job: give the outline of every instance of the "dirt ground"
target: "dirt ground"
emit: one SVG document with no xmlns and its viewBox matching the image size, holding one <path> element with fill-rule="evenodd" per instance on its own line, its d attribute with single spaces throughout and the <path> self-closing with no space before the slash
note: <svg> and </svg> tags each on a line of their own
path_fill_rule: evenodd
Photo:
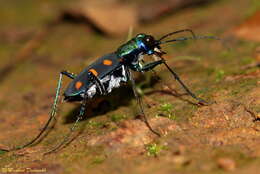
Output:
<svg viewBox="0 0 260 174">
<path fill-rule="evenodd" d="M 145 105 L 145 111 L 153 128 L 161 133 L 161 138 L 154 135 L 138 117 L 138 107 L 130 86 L 125 85 L 103 98 L 96 98 L 89 102 L 85 119 L 79 123 L 78 130 L 74 133 L 72 141 L 58 152 L 47 155 L 42 155 L 63 140 L 73 122 L 79 108 L 79 103 L 60 103 L 58 118 L 55 124 L 44 139 L 33 146 L 13 152 L 0 151 L 0 173 L 40 173 L 58 174 L 73 173 L 83 174 L 90 173 L 168 174 L 234 173 L 239 174 L 259 174 L 260 166 L 260 70 L 256 65 L 260 56 L 260 41 L 244 35 L 237 34 L 242 27 L 248 26 L 250 35 L 250 24 L 254 28 L 255 35 L 260 35 L 260 19 L 256 17 L 255 22 L 246 22 L 250 17 L 260 10 L 260 4 L 258 0 L 221 0 L 206 4 L 183 9 L 159 19 L 151 23 L 140 25 L 133 30 L 134 34 L 141 33 L 150 33 L 157 38 L 169 32 L 185 28 L 190 28 L 200 35 L 214 35 L 223 39 L 223 43 L 215 40 L 200 40 L 164 45 L 163 50 L 167 52 L 165 58 L 176 71 L 187 85 L 200 97 L 210 102 L 208 106 L 200 106 L 182 89 L 167 70 L 162 66 L 156 69 L 161 81 L 151 79 L 152 72 L 145 75 L 136 74 L 137 84 Z M 62 23 L 47 33 L 39 46 L 27 57 L 15 65 L 12 71 L 0 79 L 0 148 L 8 148 L 23 144 L 33 138 L 41 129 L 47 120 L 54 98 L 59 72 L 64 69 L 78 73 L 97 58 L 118 48 L 127 39 L 127 34 L 116 37 L 106 37 L 92 31 L 87 27 L 81 24 Z M 49 0 L 37 2 L 32 0 L 25 2 L 16 1 L 0 2 L 0 16 L 1 23 L 0 34 L 0 70 L 16 61 L 13 59 L 29 40 L 50 21 L 59 15 L 60 9 L 65 8 L 67 4 L 65 0 L 58 2 Z M 69 79 L 64 79 L 64 87 L 69 83 Z"/>
</svg>

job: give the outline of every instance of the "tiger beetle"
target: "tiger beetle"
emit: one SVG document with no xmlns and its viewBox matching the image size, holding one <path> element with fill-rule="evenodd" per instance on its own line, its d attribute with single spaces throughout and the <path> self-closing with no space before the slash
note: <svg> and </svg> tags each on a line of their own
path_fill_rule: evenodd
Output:
<svg viewBox="0 0 260 174">
<path fill-rule="evenodd" d="M 141 99 L 137 92 L 133 76 L 132 71 L 143 72 L 151 71 L 157 66 L 163 64 L 189 95 L 195 99 L 201 104 L 206 104 L 207 102 L 202 99 L 197 97 L 194 93 L 190 91 L 174 71 L 166 62 L 162 55 L 166 53 L 161 50 L 161 45 L 166 43 L 182 41 L 193 39 L 215 39 L 220 40 L 216 37 L 212 36 L 196 36 L 190 28 L 169 33 L 156 40 L 152 35 L 142 34 L 138 34 L 133 38 L 121 46 L 114 52 L 105 55 L 96 60 L 96 61 L 87 67 L 78 75 L 65 71 L 60 72 L 56 93 L 49 119 L 39 134 L 32 140 L 25 145 L 16 147 L 6 151 L 12 151 L 21 149 L 36 143 L 42 136 L 49 126 L 52 120 L 55 120 L 56 113 L 61 89 L 63 76 L 66 76 L 72 80 L 68 86 L 64 93 L 64 100 L 68 102 L 81 101 L 81 106 L 75 122 L 72 126 L 69 133 L 65 137 L 63 141 L 51 150 L 45 153 L 46 154 L 53 152 L 57 150 L 64 145 L 67 144 L 72 133 L 75 129 L 78 123 L 84 117 L 86 106 L 86 102 L 97 94 L 102 95 L 106 95 L 111 92 L 114 88 L 118 88 L 122 83 L 120 82 L 126 82 L 131 81 L 134 95 L 137 100 L 142 118 L 142 119 L 149 129 L 150 131 L 159 136 L 161 135 L 153 129 L 150 125 L 144 112 L 144 111 Z M 174 39 L 164 40 L 168 37 L 181 32 L 187 32 L 191 33 L 192 37 L 179 37 Z M 143 58 L 144 55 L 152 55 L 157 57 L 157 59 L 148 63 L 144 63 Z"/>
</svg>

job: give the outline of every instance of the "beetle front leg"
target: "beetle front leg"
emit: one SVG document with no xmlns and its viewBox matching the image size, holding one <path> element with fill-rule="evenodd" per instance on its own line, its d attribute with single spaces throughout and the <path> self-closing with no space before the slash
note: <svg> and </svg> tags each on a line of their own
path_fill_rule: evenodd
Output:
<svg viewBox="0 0 260 174">
<path fill-rule="evenodd" d="M 163 58 L 162 60 L 155 61 L 145 64 L 146 65 L 137 64 L 132 67 L 131 68 L 135 71 L 141 72 L 145 72 L 149 71 L 153 69 L 157 66 L 163 63 L 164 62 Z"/>
<path fill-rule="evenodd" d="M 151 70 L 157 66 L 157 65 L 164 64 L 174 77 L 181 85 L 186 91 L 188 94 L 199 102 L 199 104 L 206 104 L 206 105 L 209 103 L 204 100 L 198 97 L 192 92 L 191 91 L 182 81 L 178 75 L 170 68 L 164 59 L 160 56 L 157 56 L 161 59 L 160 60 L 156 61 L 146 64 L 142 67 L 139 69 L 142 71 L 147 71 Z"/>
<path fill-rule="evenodd" d="M 208 105 L 209 103 L 202 99 L 198 97 L 192 92 L 191 91 L 182 81 L 178 75 L 176 75 L 178 74 L 174 72 L 165 61 L 163 61 L 163 63 L 166 67 L 171 73 L 174 77 L 181 85 L 186 91 L 189 95 L 198 101 L 200 105 L 201 104 Z M 162 60 L 164 60 L 164 59 L 161 57 Z"/>
<path fill-rule="evenodd" d="M 165 60 L 159 60 L 157 61 L 151 62 L 144 65 L 141 69 L 141 71 L 145 71 L 143 72 L 149 71 L 153 69 L 157 66 L 165 62 L 163 61 Z"/>
</svg>

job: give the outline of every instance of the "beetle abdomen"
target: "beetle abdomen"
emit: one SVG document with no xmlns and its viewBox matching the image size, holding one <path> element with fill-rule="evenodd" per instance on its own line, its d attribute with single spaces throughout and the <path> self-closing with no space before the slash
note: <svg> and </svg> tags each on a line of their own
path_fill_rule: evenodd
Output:
<svg viewBox="0 0 260 174">
<path fill-rule="evenodd" d="M 68 87 L 65 91 L 64 93 L 65 99 L 68 98 L 75 97 L 84 94 L 87 89 L 87 91 L 88 95 L 92 97 L 96 93 L 96 89 L 95 85 L 93 81 L 91 81 L 91 78 L 89 74 L 90 72 L 102 81 L 103 80 L 105 80 L 105 77 L 110 75 L 114 71 L 118 69 L 118 67 L 122 66 L 121 62 L 120 62 L 116 53 L 110 53 L 98 59 L 93 63 L 86 68 L 70 83 Z"/>
</svg>

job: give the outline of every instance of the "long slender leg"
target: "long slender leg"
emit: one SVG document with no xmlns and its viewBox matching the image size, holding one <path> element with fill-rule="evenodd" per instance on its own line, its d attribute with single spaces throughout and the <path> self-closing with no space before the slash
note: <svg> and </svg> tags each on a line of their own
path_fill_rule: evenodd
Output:
<svg viewBox="0 0 260 174">
<path fill-rule="evenodd" d="M 181 85 L 187 92 L 187 93 L 195 99 L 201 104 L 206 104 L 209 103 L 204 100 L 198 97 L 193 93 L 191 92 L 187 86 L 183 83 L 179 77 L 168 65 L 165 61 L 163 63 L 172 74 L 174 77 Z"/>
<path fill-rule="evenodd" d="M 147 64 L 142 67 L 141 68 L 142 71 L 146 71 L 153 70 L 157 65 L 164 64 L 167 68 L 173 75 L 174 77 L 181 85 L 187 92 L 187 93 L 195 99 L 201 104 L 205 104 L 209 103 L 204 100 L 198 97 L 192 92 L 189 89 L 182 81 L 177 74 L 177 73 L 174 72 L 168 65 L 162 57 L 159 56 L 159 58 L 161 58 L 161 60 L 155 61 Z"/>
<path fill-rule="evenodd" d="M 54 148 L 51 150 L 45 153 L 44 154 L 44 155 L 49 154 L 56 151 L 57 150 L 64 145 L 66 145 L 69 139 L 69 138 L 75 129 L 78 123 L 83 117 L 85 113 L 86 104 L 87 98 L 87 90 L 84 94 L 84 96 L 81 106 L 79 116 L 78 114 L 77 119 L 71 128 L 69 133 L 65 136 L 64 140 Z M 90 72 L 91 80 L 92 81 L 96 84 L 100 91 L 100 94 L 106 94 L 106 92 L 105 88 L 102 83 L 94 74 Z"/>
<path fill-rule="evenodd" d="M 74 79 L 77 75 L 68 71 L 64 70 L 65 71 L 61 71 L 61 75 L 62 74 L 72 79 Z"/>
<path fill-rule="evenodd" d="M 142 101 L 136 90 L 136 87 L 135 82 L 129 69 L 126 71 L 128 71 L 128 75 L 131 81 L 134 94 L 140 109 L 141 114 L 143 118 L 143 120 L 149 129 L 149 130 L 155 134 L 160 137 L 161 135 L 157 132 L 154 130 L 153 129 L 149 123 L 147 118 L 144 112 Z"/>
<path fill-rule="evenodd" d="M 82 120 L 83 117 L 85 113 L 86 103 L 87 98 L 86 97 L 87 94 L 85 92 L 84 96 L 85 95 L 81 105 L 80 112 L 75 122 L 70 129 L 69 133 L 67 134 L 61 143 L 60 143 L 55 147 L 49 151 L 45 152 L 44 155 L 46 155 L 56 151 L 57 150 L 62 147 L 62 146 L 67 144 L 69 139 L 71 135 L 74 131 L 77 126 L 78 122 L 81 120 Z"/>
<path fill-rule="evenodd" d="M 153 69 L 157 66 L 163 63 L 165 61 L 163 60 L 157 60 L 159 61 L 154 61 L 146 64 L 140 69 L 143 71 L 149 71 Z"/>
<path fill-rule="evenodd" d="M 154 77 L 156 77 L 156 80 L 161 81 L 162 83 L 162 81 L 155 70 L 154 71 L 155 66 L 162 64 L 165 60 L 164 59 L 160 59 L 162 60 L 158 60 L 150 63 L 145 64 L 145 67 L 144 65 L 143 69 L 147 69 L 148 72 L 149 70 L 153 72 Z M 170 89 L 171 89 L 169 86 L 164 84 L 166 86 Z M 146 61 L 142 60 L 143 63 L 146 63 L 144 62 Z M 160 56 L 159 58 L 161 58 Z"/>
<path fill-rule="evenodd" d="M 59 101 L 60 92 L 62 84 L 62 79 L 63 75 L 62 71 L 59 76 L 58 84 L 57 86 L 55 98 L 54 103 L 52 107 L 52 109 L 50 113 L 50 116 L 48 120 L 43 128 L 39 134 L 33 139 L 29 142 L 24 145 L 16 147 L 13 148 L 9 150 L 4 150 L 7 151 L 13 151 L 17 150 L 22 149 L 31 145 L 36 142 L 47 129 L 52 120 L 55 118 L 57 109 L 58 99 Z"/>
</svg>

